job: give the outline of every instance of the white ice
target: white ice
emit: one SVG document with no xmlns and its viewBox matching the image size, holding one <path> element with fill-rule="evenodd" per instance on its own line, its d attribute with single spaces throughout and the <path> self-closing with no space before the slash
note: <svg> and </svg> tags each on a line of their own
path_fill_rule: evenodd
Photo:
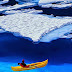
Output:
<svg viewBox="0 0 72 72">
<path fill-rule="evenodd" d="M 13 10 L 14 9 L 27 7 L 32 7 L 36 5 L 35 3 L 26 3 L 19 5 L 20 4 L 13 5 L 15 6 L 10 6 L 6 7 L 0 6 L 0 13 L 4 11 Z"/>
<path fill-rule="evenodd" d="M 71 38 L 72 36 L 72 35 L 70 35 L 64 36 L 64 34 L 71 31 L 72 29 L 72 24 L 65 26 L 55 30 L 49 33 L 42 37 L 40 41 L 43 42 L 49 42 L 53 40 L 55 40 L 59 38 Z"/>
<path fill-rule="evenodd" d="M 5 1 L 0 1 L 0 4 L 3 4 L 8 2 L 8 0 L 3 0 Z"/>
<path fill-rule="evenodd" d="M 41 0 L 39 1 L 39 5 L 44 8 L 50 8 L 48 7 L 57 8 L 59 9 L 60 8 L 67 8 L 72 7 L 72 1 L 70 0 L 43 0 L 45 1 Z M 51 4 L 54 2 L 59 2 L 57 1 L 62 1 L 58 4 Z M 50 4 L 50 2 L 51 2 L 51 3 Z"/>
<path fill-rule="evenodd" d="M 39 4 L 43 5 L 41 4 L 44 4 L 56 2 L 61 2 L 68 3 L 72 2 L 72 0 L 40 0 L 39 3 Z"/>
<path fill-rule="evenodd" d="M 9 15 L 0 17 L 0 24 L 1 28 L 2 28 L 6 31 L 8 31 L 12 33 L 16 36 L 28 37 L 32 39 L 33 41 L 37 41 L 40 40 L 41 36 L 44 36 L 44 34 L 49 33 L 54 30 L 57 29 L 58 29 L 62 26 L 68 25 L 71 24 L 72 26 L 72 17 L 62 17 L 64 18 L 60 17 L 56 17 L 56 18 L 51 16 L 43 15 L 45 16 L 37 14 L 35 16 L 35 14 L 21 13 L 22 14 L 18 13 L 17 14 Z M 54 36 L 49 37 L 52 39 L 53 37 Z M 59 33 L 63 34 L 62 31 Z M 65 31 L 64 33 L 66 33 Z"/>
<path fill-rule="evenodd" d="M 36 14 L 44 12 L 41 10 L 29 9 L 22 9 L 20 10 L 14 11 L 16 10 L 7 11 L 4 13 L 2 14 L 8 14 L 8 15 L 12 14 L 21 13 L 25 13 Z"/>
<path fill-rule="evenodd" d="M 72 4 L 44 4 L 46 5 L 40 5 L 42 6 L 40 7 L 47 8 L 51 7 L 56 9 L 63 8 L 67 8 L 72 7 Z"/>
</svg>

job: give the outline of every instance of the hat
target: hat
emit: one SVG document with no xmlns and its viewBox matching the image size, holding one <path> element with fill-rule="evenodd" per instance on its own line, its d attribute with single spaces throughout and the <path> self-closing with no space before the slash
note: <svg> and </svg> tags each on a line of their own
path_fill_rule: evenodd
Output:
<svg viewBox="0 0 72 72">
<path fill-rule="evenodd" d="M 25 59 L 21 60 L 24 61 L 24 60 Z"/>
</svg>

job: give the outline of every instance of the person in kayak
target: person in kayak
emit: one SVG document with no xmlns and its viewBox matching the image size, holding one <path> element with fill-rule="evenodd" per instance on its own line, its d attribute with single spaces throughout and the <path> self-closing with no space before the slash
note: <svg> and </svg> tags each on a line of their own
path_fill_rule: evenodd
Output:
<svg viewBox="0 0 72 72">
<path fill-rule="evenodd" d="M 24 59 L 23 58 L 22 63 L 19 63 L 17 64 L 23 67 L 30 67 L 28 66 L 24 63 Z"/>
</svg>

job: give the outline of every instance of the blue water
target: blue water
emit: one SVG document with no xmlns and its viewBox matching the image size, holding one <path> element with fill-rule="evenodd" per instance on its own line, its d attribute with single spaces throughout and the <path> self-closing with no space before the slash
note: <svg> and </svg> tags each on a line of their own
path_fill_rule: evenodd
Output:
<svg viewBox="0 0 72 72">
<path fill-rule="evenodd" d="M 24 71 L 25 72 L 72 72 L 72 44 L 71 39 L 58 39 L 49 43 L 42 43 L 42 42 L 38 44 L 32 44 L 34 43 L 30 41 L 23 38 L 16 37 L 14 36 L 10 33 L 1 33 L 0 36 L 0 49 L 1 47 L 0 52 L 0 63 L 1 67 L 0 68 L 0 72 L 14 72 L 11 70 L 11 66 L 18 66 L 17 64 L 23 60 L 21 59 L 25 59 L 25 63 L 28 64 L 37 62 L 47 60 L 45 59 L 49 59 L 49 62 L 47 66 L 46 67 L 32 70 Z"/>
</svg>

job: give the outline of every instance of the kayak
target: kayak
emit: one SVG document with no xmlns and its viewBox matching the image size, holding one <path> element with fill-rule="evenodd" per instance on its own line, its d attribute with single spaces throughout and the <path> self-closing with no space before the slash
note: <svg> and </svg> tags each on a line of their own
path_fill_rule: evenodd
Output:
<svg viewBox="0 0 72 72">
<path fill-rule="evenodd" d="M 33 63 L 31 64 L 26 65 L 30 67 L 22 67 L 20 66 L 12 67 L 10 68 L 14 71 L 21 71 L 34 69 L 44 67 L 47 65 L 48 61 L 48 58 L 47 60 L 40 62 Z"/>
</svg>

